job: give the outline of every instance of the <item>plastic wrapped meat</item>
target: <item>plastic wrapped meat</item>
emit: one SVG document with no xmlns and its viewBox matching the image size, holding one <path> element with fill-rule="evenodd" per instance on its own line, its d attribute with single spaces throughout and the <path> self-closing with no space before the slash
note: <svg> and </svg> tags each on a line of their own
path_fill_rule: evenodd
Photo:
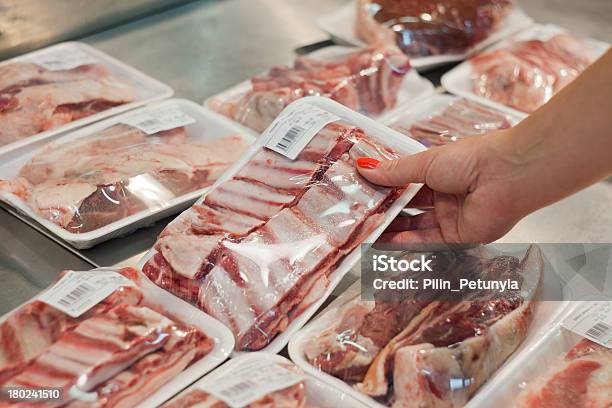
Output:
<svg viewBox="0 0 612 408">
<path fill-rule="evenodd" d="M 545 103 L 557 92 L 569 83 L 593 62 L 588 52 L 588 47 L 579 40 L 565 33 L 559 33 L 545 40 L 538 39 L 516 42 L 505 48 L 497 49 L 477 55 L 469 60 L 473 71 L 472 78 L 472 86 L 475 94 L 524 112 L 532 112 Z"/>
<path fill-rule="evenodd" d="M 572 407 L 581 407 L 604 408 L 612 406 L 612 351 L 587 339 L 583 339 L 577 344 L 562 358 L 546 369 L 546 372 L 528 384 L 527 388 L 520 394 L 514 408 L 534 408 L 553 407 L 557 408 Z"/>
<path fill-rule="evenodd" d="M 0 66 L 0 145 L 4 145 L 108 109 L 137 99 L 138 95 L 135 89 L 112 74 L 107 68 L 100 64 L 84 65 L 69 70 L 59 71 L 51 71 L 31 63 L 16 63 Z"/>
<path fill-rule="evenodd" d="M 342 257 L 362 242 L 383 220 L 382 214 L 403 190 L 374 186 L 360 176 L 354 166 L 354 159 L 365 156 L 383 158 L 398 157 L 397 153 L 368 137 L 361 129 L 341 123 L 332 123 L 323 128 L 293 161 L 264 147 L 258 151 L 229 179 L 219 184 L 204 196 L 203 200 L 182 214 L 165 228 L 155 245 L 156 252 L 143 267 L 143 272 L 156 284 L 194 304 L 229 327 L 235 333 L 237 350 L 257 350 L 264 347 L 308 306 L 320 298 L 328 285 L 328 276 Z"/>
<path fill-rule="evenodd" d="M 400 119 L 390 124 L 391 127 L 413 138 L 428 147 L 443 145 L 470 136 L 483 134 L 492 131 L 511 127 L 511 123 L 507 116 L 500 112 L 480 104 L 463 99 L 459 99 L 450 103 L 445 108 L 435 112 L 422 119 L 415 121 Z"/>
<path fill-rule="evenodd" d="M 53 306 L 36 299 L 10 313 L 0 325 L 0 383 L 1 387 L 61 388 L 63 397 L 61 401 L 38 402 L 33 406 L 50 407 L 58 406 L 85 407 L 128 407 L 135 406 L 187 367 L 211 351 L 215 342 L 196 328 L 185 324 L 166 314 L 159 305 L 149 303 L 140 289 L 137 271 L 130 267 L 115 271 L 97 270 L 97 274 L 119 273 L 130 280 L 122 284 L 103 300 L 77 317 L 71 317 Z M 27 402 L 0 402 L 0 406 L 32 406 Z M 79 286 L 68 295 L 73 300 L 82 295 L 83 286 Z"/>
<path fill-rule="evenodd" d="M 418 57 L 445 54 L 454 54 L 463 53 L 495 31 L 512 6 L 511 0 L 438 0 L 434 1 L 418 0 L 357 0 L 357 19 L 355 25 L 355 31 L 358 37 L 369 44 L 395 44 L 410 57 Z"/>
<path fill-rule="evenodd" d="M 121 123 L 101 131 L 66 143 L 49 145 L 34 156 L 21 170 L 16 179 L 0 184 L 0 188 L 12 193 L 24 200 L 28 206 L 43 218 L 51 221 L 70 232 L 81 233 L 94 230 L 146 209 L 164 206 L 169 200 L 210 185 L 246 150 L 246 145 L 239 136 L 229 136 L 199 143 L 190 141 L 183 127 L 148 135 L 136 128 Z"/>
<path fill-rule="evenodd" d="M 462 407 L 476 391 L 520 344 L 527 334 L 535 303 L 532 297 L 538 289 L 542 265 L 541 254 L 537 248 L 531 247 L 523 259 L 504 255 L 492 257 L 474 250 L 436 254 L 438 263 L 443 257 L 446 261 L 443 275 L 452 280 L 466 279 L 512 279 L 521 283 L 521 290 L 496 294 L 476 291 L 460 300 L 449 300 L 443 290 L 420 291 L 418 297 L 401 299 L 378 298 L 374 302 L 355 299 L 341 308 L 330 312 L 339 317 L 335 323 L 308 342 L 305 349 L 305 358 L 317 368 L 352 384 L 356 389 L 392 407 Z M 522 296 L 523 291 L 528 294 L 528 299 Z"/>
<path fill-rule="evenodd" d="M 404 77 L 411 70 L 409 61 L 401 52 L 393 47 L 381 47 L 362 50 L 334 59 L 317 59 L 305 56 L 296 58 L 293 67 L 278 66 L 271 69 L 264 75 L 256 76 L 251 79 L 251 88 L 248 92 L 228 101 L 217 97 L 209 100 L 209 107 L 259 132 L 263 131 L 289 103 L 306 96 L 324 96 L 333 99 L 354 110 L 370 115 L 378 115 L 395 106 L 398 92 Z"/>
</svg>

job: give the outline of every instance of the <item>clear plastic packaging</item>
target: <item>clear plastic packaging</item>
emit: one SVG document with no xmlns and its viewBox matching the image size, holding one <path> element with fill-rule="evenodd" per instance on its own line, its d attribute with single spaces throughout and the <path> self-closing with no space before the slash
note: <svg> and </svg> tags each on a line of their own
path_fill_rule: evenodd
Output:
<svg viewBox="0 0 612 408">
<path fill-rule="evenodd" d="M 253 353 L 234 359 L 211 373 L 162 406 L 162 408 L 185 408 L 205 406 L 214 406 L 220 408 L 226 408 L 231 406 L 218 398 L 219 393 L 226 389 L 234 400 L 238 392 L 249 394 L 251 402 L 239 405 L 230 405 L 234 408 L 257 408 L 261 407 L 274 408 L 343 408 L 366 407 L 362 403 L 312 376 L 305 374 L 290 361 L 280 356 L 266 353 Z M 216 391 L 217 396 L 210 395 L 210 391 Z"/>
<path fill-rule="evenodd" d="M 0 381 L 3 393 L 0 399 L 0 406 L 21 406 L 11 394 L 10 389 L 29 389 L 38 388 L 59 390 L 60 395 L 45 402 L 37 402 L 34 406 L 107 407 L 154 407 L 226 359 L 233 345 L 231 334 L 217 321 L 196 311 L 190 306 L 140 279 L 137 270 L 132 268 L 114 269 L 100 269 L 85 272 L 63 271 L 56 283 L 36 297 L 0 319 Z M 105 298 L 98 295 L 104 290 Z"/>
<path fill-rule="evenodd" d="M 504 106 L 520 112 L 530 113 L 545 103 L 555 94 L 574 79 L 608 48 L 607 44 L 588 39 L 581 39 L 568 33 L 555 25 L 537 26 L 518 34 L 511 39 L 496 46 L 492 49 L 477 55 L 445 74 L 442 80 L 443 86 L 452 93 L 468 97 L 472 96 L 481 100 L 493 102 L 497 106 Z"/>
<path fill-rule="evenodd" d="M 522 281 L 520 290 L 496 294 L 474 293 L 468 298 L 447 299 L 444 291 L 420 291 L 418 297 L 386 298 L 382 291 L 374 294 L 374 300 L 362 300 L 359 292 L 349 300 L 330 308 L 292 339 L 288 349 L 292 359 L 308 373 L 319 372 L 322 378 L 373 407 L 391 406 L 396 407 L 422 406 L 427 407 L 462 407 L 520 345 L 527 336 L 537 303 L 534 298 L 540 287 L 543 265 L 542 255 L 537 247 L 531 246 L 521 259 L 510 255 L 499 255 L 483 248 L 435 253 L 435 262 L 448 262 L 447 277 L 474 279 L 515 277 Z"/>
<path fill-rule="evenodd" d="M 307 320 L 358 259 L 357 247 L 363 242 L 372 242 L 416 192 L 421 185 L 412 185 L 406 188 L 384 188 L 372 185 L 358 174 L 353 162 L 360 157 L 391 158 L 424 150 L 422 145 L 328 99 L 312 97 L 296 101 L 287 111 L 313 107 L 339 119 L 323 127 L 292 160 L 265 147 L 263 141 L 253 147 L 203 198 L 168 225 L 160 235 L 152 251 L 143 260 L 142 271 L 157 285 L 196 305 L 228 326 L 235 333 L 237 351 L 279 351 L 288 340 L 288 336 Z M 297 125 L 286 133 L 293 138 Z"/>
<path fill-rule="evenodd" d="M 122 63 L 82 43 L 70 42 L 56 45 L 5 61 L 0 66 L 0 152 L 14 149 L 24 145 L 141 105 L 170 96 L 173 92 L 170 88 Z"/>
<path fill-rule="evenodd" d="M 368 42 L 359 37 L 360 33 L 374 41 L 378 41 L 378 34 L 386 44 L 395 44 L 398 37 L 391 30 L 380 24 L 371 16 L 376 13 L 375 4 L 365 5 L 366 9 L 362 8 L 364 1 L 356 0 L 348 3 L 334 12 L 323 15 L 317 20 L 319 27 L 330 34 L 337 43 L 364 47 L 368 46 Z M 449 62 L 460 61 L 498 41 L 510 35 L 531 25 L 533 21 L 521 8 L 514 4 L 495 26 L 495 28 L 487 33 L 484 38 L 461 51 L 447 52 L 422 56 L 416 55 L 410 56 L 411 66 L 420 71 L 424 71 Z M 432 30 L 429 36 L 423 35 L 423 51 L 427 51 L 428 38 L 435 39 L 434 35 L 445 37 L 444 32 Z M 423 2 L 414 1 L 410 4 L 416 7 L 430 7 L 434 4 L 439 4 L 445 2 Z M 442 41 L 437 45 L 434 40 L 432 51 L 445 45 Z M 406 43 L 406 48 L 419 50 L 421 47 L 412 47 Z M 398 1 L 397 3 L 401 8 L 403 3 L 409 3 L 405 1 Z M 479 2 L 467 2 L 468 6 Z M 456 21 L 461 27 L 461 19 Z M 405 40 L 413 38 L 405 36 Z M 466 38 L 465 34 L 458 37 Z M 358 27 L 356 21 L 361 22 Z M 421 35 L 426 33 L 420 30 Z M 455 42 L 453 37 L 450 41 Z"/>
<path fill-rule="evenodd" d="M 508 0 L 440 0 L 434 1 L 412 0 L 357 0 L 357 18 L 355 24 L 355 32 L 359 38 L 369 44 L 395 44 L 410 57 L 418 57 L 445 54 L 453 54 L 462 53 L 483 40 L 499 27 L 501 22 L 512 8 L 512 2 Z"/>
<path fill-rule="evenodd" d="M 394 47 L 382 47 L 357 50 L 344 47 L 330 47 L 305 56 L 297 56 L 292 66 L 276 66 L 263 74 L 255 76 L 249 82 L 209 99 L 205 103 L 207 107 L 259 132 L 263 131 L 283 109 L 293 101 L 306 96 L 321 96 L 328 97 L 356 111 L 369 116 L 377 116 L 393 108 L 399 100 L 416 97 L 425 92 L 430 92 L 433 88 L 428 81 L 420 77 L 411 68 L 408 58 Z"/>
<path fill-rule="evenodd" d="M 502 112 L 473 101 L 449 95 L 433 94 L 420 100 L 416 103 L 396 108 L 393 112 L 381 119 L 386 125 L 418 141 L 428 147 L 443 145 L 467 137 L 487 133 L 495 130 L 506 129 L 519 122 L 520 118 L 510 114 Z"/>
<path fill-rule="evenodd" d="M 612 350 L 568 330 L 560 325 L 563 320 L 587 302 L 573 302 L 572 307 L 550 326 L 542 328 L 538 342 L 502 370 L 494 387 L 486 387 L 472 400 L 470 407 L 488 407 L 493 397 L 500 406 L 515 408 L 538 407 L 548 406 L 561 408 L 566 407 L 589 407 L 606 408 L 612 406 Z M 606 334 L 598 330 L 607 330 L 606 326 L 593 328 L 593 335 Z"/>
<path fill-rule="evenodd" d="M 144 217 L 175 207 L 178 203 L 195 199 L 244 153 L 255 138 L 224 119 L 208 113 L 195 103 L 182 100 L 174 100 L 116 117 L 98 125 L 64 137 L 30 152 L 10 161 L 0 168 L 0 177 L 7 177 L 8 181 L 0 182 L 1 197 L 34 218 L 53 225 L 55 230 L 63 230 L 60 236 L 69 241 L 73 238 L 81 248 L 92 242 L 92 236 L 102 236 L 106 232 L 129 224 L 129 220 L 139 216 Z M 140 122 L 150 127 L 138 127 Z"/>
</svg>

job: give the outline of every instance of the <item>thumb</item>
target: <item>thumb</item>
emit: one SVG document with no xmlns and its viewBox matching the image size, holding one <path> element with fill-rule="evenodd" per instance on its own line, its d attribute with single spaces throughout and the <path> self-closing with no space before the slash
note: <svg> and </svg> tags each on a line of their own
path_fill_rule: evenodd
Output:
<svg viewBox="0 0 612 408">
<path fill-rule="evenodd" d="M 433 149 L 397 159 L 380 161 L 369 157 L 364 157 L 357 159 L 357 167 L 360 174 L 374 184 L 385 186 L 403 186 L 412 183 L 425 183 L 427 173 L 435 155 L 435 149 Z"/>
</svg>

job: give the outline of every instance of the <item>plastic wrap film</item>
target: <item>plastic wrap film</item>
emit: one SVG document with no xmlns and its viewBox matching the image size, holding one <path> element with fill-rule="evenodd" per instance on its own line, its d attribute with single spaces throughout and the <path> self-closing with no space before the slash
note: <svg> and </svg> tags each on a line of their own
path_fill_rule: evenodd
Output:
<svg viewBox="0 0 612 408">
<path fill-rule="evenodd" d="M 82 233 L 92 231 L 144 210 L 168 207 L 169 201 L 212 184 L 247 148 L 246 142 L 237 135 L 229 135 L 208 141 L 195 141 L 189 137 L 184 126 L 150 135 L 135 127 L 120 123 L 78 139 L 48 145 L 35 155 L 23 166 L 15 179 L 0 183 L 0 188 L 15 195 L 24 201 L 37 215 L 58 225 L 71 233 Z"/>
<path fill-rule="evenodd" d="M 318 58 L 305 56 L 297 57 L 292 66 L 275 66 L 265 74 L 252 77 L 249 92 L 234 96 L 232 100 L 224 100 L 220 98 L 213 98 L 207 103 L 210 108 L 259 132 L 263 131 L 283 109 L 293 101 L 306 96 L 321 96 L 328 97 L 356 111 L 371 116 L 380 114 L 395 106 L 398 92 L 404 77 L 411 69 L 408 58 L 393 46 L 364 49 L 333 58 Z"/>
<path fill-rule="evenodd" d="M 507 46 L 482 53 L 469 60 L 472 70 L 472 87 L 475 94 L 523 112 L 532 112 L 545 103 L 556 93 L 574 79 L 594 61 L 589 52 L 589 47 L 580 40 L 566 33 L 560 32 L 546 38 L 536 38 L 524 41 L 516 41 Z"/>
<path fill-rule="evenodd" d="M 442 145 L 459 140 L 466 137 L 484 134 L 496 130 L 505 129 L 512 126 L 512 122 L 508 115 L 475 102 L 464 99 L 457 99 L 450 101 L 446 101 L 442 104 L 438 104 L 424 117 L 417 118 L 408 114 L 388 123 L 389 126 L 429 147 Z"/>
<path fill-rule="evenodd" d="M 123 104 L 135 101 L 140 96 L 134 87 L 118 77 L 102 64 L 97 63 L 83 65 L 64 70 L 51 70 L 30 62 L 15 62 L 0 66 L 0 146 L 13 142 Z"/>
<path fill-rule="evenodd" d="M 202 200 L 183 213 L 163 230 L 154 246 L 155 252 L 141 269 L 153 282 L 195 305 L 222 322 L 234 332 L 237 350 L 251 351 L 264 348 L 298 316 L 325 293 L 336 265 L 386 220 L 385 213 L 405 188 L 384 188 L 371 184 L 359 175 L 354 164 L 357 158 L 366 156 L 381 159 L 395 158 L 400 154 L 349 123 L 340 120 L 324 126 L 292 160 L 265 147 L 257 147 L 205 195 Z"/>
<path fill-rule="evenodd" d="M 512 279 L 521 283 L 520 289 L 499 293 L 475 291 L 456 300 L 447 298 L 444 290 L 435 288 L 419 291 L 417 295 L 398 298 L 388 298 L 390 289 L 374 292 L 374 300 L 362 300 L 361 296 L 330 310 L 319 318 L 330 324 L 312 332 L 313 337 L 307 338 L 301 351 L 306 361 L 319 370 L 342 380 L 359 392 L 382 404 L 395 407 L 462 407 L 516 349 L 527 335 L 536 303 L 534 297 L 540 285 L 543 262 L 539 248 L 531 246 L 521 260 L 515 256 L 494 254 L 482 248 L 435 252 L 433 269 L 452 280 L 467 279 Z"/>
<path fill-rule="evenodd" d="M 460 54 L 486 38 L 496 29 L 512 7 L 511 0 L 438 0 L 434 1 L 420 0 L 357 0 L 357 19 L 355 25 L 355 31 L 358 37 L 369 44 L 395 44 L 410 57 L 417 57 L 447 54 Z"/>
<path fill-rule="evenodd" d="M 60 391 L 62 398 L 36 402 L 7 400 L 4 394 L 0 400 L 0 406 L 75 407 L 101 407 L 136 406 L 188 367 L 208 354 L 215 346 L 214 340 L 197 328 L 183 323 L 165 311 L 162 306 L 150 302 L 140 289 L 137 272 L 133 267 L 115 270 L 101 269 L 88 272 L 67 271 L 61 274 L 59 284 L 64 283 L 68 274 L 96 274 L 96 279 L 116 279 L 119 274 L 127 278 L 99 303 L 91 305 L 76 317 L 72 317 L 42 298 L 45 293 L 4 316 L 0 324 L 0 382 L 3 392 L 9 389 L 55 389 Z M 61 305 L 70 305 L 100 289 L 91 285 L 91 280 L 83 280 L 57 302 Z"/>
</svg>

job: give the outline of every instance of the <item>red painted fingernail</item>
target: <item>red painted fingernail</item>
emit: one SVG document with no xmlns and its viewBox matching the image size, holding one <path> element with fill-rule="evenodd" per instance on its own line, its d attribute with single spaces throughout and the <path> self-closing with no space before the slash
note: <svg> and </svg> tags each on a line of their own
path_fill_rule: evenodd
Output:
<svg viewBox="0 0 612 408">
<path fill-rule="evenodd" d="M 367 157 L 362 157 L 357 159 L 357 165 L 362 168 L 369 169 L 375 169 L 379 165 L 380 161 L 373 158 Z"/>
</svg>

